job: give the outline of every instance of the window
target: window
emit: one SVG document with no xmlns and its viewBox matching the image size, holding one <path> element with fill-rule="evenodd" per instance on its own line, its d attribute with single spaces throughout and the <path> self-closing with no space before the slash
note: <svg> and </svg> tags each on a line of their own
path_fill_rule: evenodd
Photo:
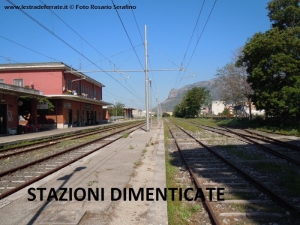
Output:
<svg viewBox="0 0 300 225">
<path fill-rule="evenodd" d="M 23 87 L 23 79 L 14 79 L 13 82 L 14 85 Z"/>
<path fill-rule="evenodd" d="M 72 90 L 72 84 L 71 80 L 67 80 L 67 88 L 68 90 Z"/>
<path fill-rule="evenodd" d="M 88 87 L 86 87 L 85 95 L 86 93 L 88 96 L 89 91 L 88 93 Z"/>
<path fill-rule="evenodd" d="M 76 83 L 76 92 L 79 93 L 79 85 L 80 84 Z"/>
<path fill-rule="evenodd" d="M 93 97 L 96 98 L 96 90 L 94 90 L 94 92 Z"/>
<path fill-rule="evenodd" d="M 90 97 L 93 98 L 93 91 L 90 87 Z"/>
<path fill-rule="evenodd" d="M 84 93 L 84 85 L 81 85 L 81 94 Z"/>
</svg>

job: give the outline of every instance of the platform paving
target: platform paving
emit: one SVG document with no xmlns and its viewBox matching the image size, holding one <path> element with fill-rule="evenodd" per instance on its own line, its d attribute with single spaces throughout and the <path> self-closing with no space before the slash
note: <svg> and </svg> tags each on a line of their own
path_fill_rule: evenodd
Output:
<svg viewBox="0 0 300 225">
<path fill-rule="evenodd" d="M 104 148 L 70 165 L 63 169 L 0 201 L 0 225 L 9 224 L 15 225 L 30 224 L 76 224 L 80 225 L 125 224 L 167 224 L 167 202 L 162 200 L 158 201 L 137 200 L 127 201 L 123 200 L 124 194 L 124 188 L 128 191 L 130 187 L 134 190 L 149 188 L 158 188 L 163 189 L 166 185 L 163 128 L 163 124 L 154 124 L 148 133 L 143 129 L 139 129 L 134 132 L 127 138 L 123 138 Z M 27 199 L 33 197 L 27 193 L 30 187 L 35 188 L 46 188 L 44 199 L 47 196 L 51 188 L 67 188 L 68 192 L 65 197 L 69 199 L 70 189 L 71 187 L 74 193 L 74 189 L 82 188 L 86 190 L 91 189 L 95 191 L 99 187 L 100 193 L 104 193 L 104 198 L 97 201 L 93 198 L 89 201 L 87 198 L 82 201 L 75 200 L 61 201 L 53 201 L 39 200 L 40 196 L 37 191 L 34 192 L 38 198 L 32 202 Z M 123 191 L 122 198 L 116 201 L 112 201 L 112 194 L 116 197 L 117 192 L 110 193 L 113 188 L 117 188 Z M 59 192 L 59 197 L 63 193 Z"/>
</svg>

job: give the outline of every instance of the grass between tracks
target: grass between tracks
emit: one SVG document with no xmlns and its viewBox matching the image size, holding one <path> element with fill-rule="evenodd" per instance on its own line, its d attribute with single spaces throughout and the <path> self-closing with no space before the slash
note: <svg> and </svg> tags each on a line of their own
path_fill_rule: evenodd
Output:
<svg viewBox="0 0 300 225">
<path fill-rule="evenodd" d="M 228 118 L 216 117 L 214 118 L 203 117 L 199 118 L 180 119 L 176 118 L 170 118 L 173 122 L 178 121 L 178 126 L 183 121 L 192 122 L 196 123 L 200 125 L 215 126 L 220 126 L 238 128 L 247 129 L 253 129 L 262 131 L 288 135 L 300 136 L 300 127 L 298 124 L 290 125 L 282 123 L 278 123 L 274 121 L 266 121 L 259 117 L 250 120 L 247 118 Z"/>
<path fill-rule="evenodd" d="M 171 195 L 168 195 L 167 199 L 168 211 L 168 224 L 173 225 L 182 225 L 193 224 L 193 217 L 198 217 L 196 213 L 201 211 L 201 206 L 196 202 L 188 202 L 179 201 L 177 194 L 174 201 L 171 199 Z M 166 153 L 166 172 L 167 184 L 167 188 L 183 188 L 187 187 L 182 185 L 188 185 L 186 184 L 181 184 L 179 179 L 176 179 L 178 174 L 180 173 L 178 167 L 174 165 L 173 158 L 168 150 L 168 138 L 171 138 L 170 134 L 169 134 L 167 126 L 164 126 L 164 130 Z"/>
</svg>

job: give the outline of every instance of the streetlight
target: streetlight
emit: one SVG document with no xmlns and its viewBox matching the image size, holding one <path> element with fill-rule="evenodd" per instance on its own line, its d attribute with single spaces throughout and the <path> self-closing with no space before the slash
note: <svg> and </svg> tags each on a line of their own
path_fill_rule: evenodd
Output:
<svg viewBox="0 0 300 225">
<path fill-rule="evenodd" d="M 125 80 L 131 78 L 128 76 L 125 78 L 119 78 L 115 80 Z"/>
<path fill-rule="evenodd" d="M 190 76 L 183 76 L 183 78 L 188 78 L 197 76 L 194 74 Z"/>
<path fill-rule="evenodd" d="M 86 79 L 85 75 L 83 78 L 76 79 L 71 81 L 71 83 L 75 81 Z"/>
<path fill-rule="evenodd" d="M 77 81 L 81 80 L 86 79 L 86 76 L 84 76 L 81 78 L 72 80 L 71 83 L 71 87 L 72 91 L 73 89 L 72 83 L 75 81 Z M 80 92 L 80 88 L 79 86 L 79 90 Z M 64 87 L 63 90 L 64 92 Z M 77 90 L 76 89 L 76 91 L 77 91 Z"/>
</svg>

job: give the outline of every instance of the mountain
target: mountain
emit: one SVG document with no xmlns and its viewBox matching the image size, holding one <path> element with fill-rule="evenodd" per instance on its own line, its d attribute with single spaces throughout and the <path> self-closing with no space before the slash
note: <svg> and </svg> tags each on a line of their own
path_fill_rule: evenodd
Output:
<svg viewBox="0 0 300 225">
<path fill-rule="evenodd" d="M 212 100 L 218 100 L 218 90 L 215 84 L 216 84 L 216 78 L 206 81 L 201 81 L 193 84 L 187 85 L 177 90 L 178 89 L 171 89 L 169 93 L 168 98 L 161 103 L 162 112 L 168 112 L 173 111 L 174 107 L 181 102 L 186 92 L 191 89 L 195 87 L 204 87 L 210 91 L 210 94 L 212 98 Z M 151 110 L 155 112 L 156 112 L 156 107 Z"/>
</svg>

